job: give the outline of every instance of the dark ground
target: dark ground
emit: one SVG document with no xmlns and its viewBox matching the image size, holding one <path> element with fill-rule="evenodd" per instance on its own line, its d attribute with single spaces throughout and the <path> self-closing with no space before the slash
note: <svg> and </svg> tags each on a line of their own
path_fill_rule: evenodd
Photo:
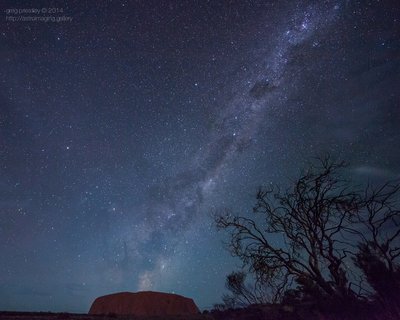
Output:
<svg viewBox="0 0 400 320">
<path fill-rule="evenodd" d="M 163 319 L 170 320 L 199 320 L 214 319 L 213 317 L 206 315 L 182 316 L 158 317 L 143 317 L 127 316 L 105 315 L 91 315 L 85 314 L 63 313 L 37 312 L 0 312 L 0 320 L 134 320 L 159 320 Z"/>
<path fill-rule="evenodd" d="M 338 312 L 339 311 L 322 313 L 309 307 L 295 309 L 280 305 L 271 305 L 269 306 L 251 306 L 244 309 L 229 309 L 221 311 L 215 310 L 209 311 L 205 311 L 201 314 L 184 316 L 170 316 L 150 317 L 128 316 L 118 316 L 114 314 L 104 315 L 96 315 L 65 313 L 35 312 L 0 312 L 0 320 L 399 320 L 400 310 L 389 310 L 381 309 L 379 311 L 369 308 L 358 310 Z"/>
</svg>

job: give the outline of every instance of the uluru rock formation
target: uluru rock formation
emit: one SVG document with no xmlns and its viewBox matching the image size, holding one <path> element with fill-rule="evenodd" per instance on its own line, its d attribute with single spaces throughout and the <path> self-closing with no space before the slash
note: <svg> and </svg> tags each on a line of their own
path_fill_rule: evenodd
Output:
<svg viewBox="0 0 400 320">
<path fill-rule="evenodd" d="M 89 314 L 108 314 L 112 313 L 118 315 L 154 316 L 179 315 L 187 315 L 199 313 L 199 310 L 193 300 L 179 295 L 167 293 L 147 291 L 134 293 L 128 292 L 124 292 L 107 295 L 96 298 L 89 311 Z"/>
</svg>

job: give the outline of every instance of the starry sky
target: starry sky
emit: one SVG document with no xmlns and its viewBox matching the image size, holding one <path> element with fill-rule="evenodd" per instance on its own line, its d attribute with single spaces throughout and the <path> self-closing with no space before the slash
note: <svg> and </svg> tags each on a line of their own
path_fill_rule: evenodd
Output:
<svg viewBox="0 0 400 320">
<path fill-rule="evenodd" d="M 357 179 L 392 179 L 400 176 L 400 5 L 392 1 L 153 1 L 2 1 L 0 32 L 0 310 L 14 310 L 87 312 L 94 297 L 114 292 L 146 290 L 173 292 L 193 298 L 201 310 L 221 301 L 226 275 L 240 266 L 240 262 L 230 256 L 222 243 L 227 236 L 216 231 L 211 214 L 220 208 L 229 208 L 239 213 L 252 208 L 258 186 L 270 183 L 288 184 L 311 158 L 327 152 L 350 163 L 348 174 Z M 54 21 L 37 20 L 38 17 L 51 17 Z M 18 9 L 41 10 L 20 13 Z"/>
</svg>

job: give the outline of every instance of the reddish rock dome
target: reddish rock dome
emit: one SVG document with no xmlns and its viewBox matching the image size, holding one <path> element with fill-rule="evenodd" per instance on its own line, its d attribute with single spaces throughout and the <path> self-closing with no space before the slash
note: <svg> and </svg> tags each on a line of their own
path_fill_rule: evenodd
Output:
<svg viewBox="0 0 400 320">
<path fill-rule="evenodd" d="M 147 291 L 134 293 L 128 292 L 124 292 L 107 295 L 96 298 L 89 311 L 89 314 L 109 314 L 111 313 L 119 315 L 153 316 L 179 315 L 198 314 L 199 310 L 192 299 L 175 294 Z"/>
</svg>

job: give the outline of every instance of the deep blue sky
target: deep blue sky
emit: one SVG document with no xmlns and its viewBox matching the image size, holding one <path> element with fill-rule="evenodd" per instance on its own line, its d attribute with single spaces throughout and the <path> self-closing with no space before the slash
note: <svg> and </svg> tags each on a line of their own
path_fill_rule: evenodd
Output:
<svg viewBox="0 0 400 320">
<path fill-rule="evenodd" d="M 272 182 L 286 185 L 310 158 L 327 152 L 350 163 L 349 173 L 356 179 L 392 179 L 400 175 L 400 45 L 399 6 L 393 1 L 364 1 L 70 1 L 66 3 L 54 1 L 2 1 L 0 47 L 0 310 L 17 310 L 87 312 L 94 297 L 118 291 L 154 290 L 178 293 L 193 298 L 201 309 L 221 300 L 226 275 L 241 265 L 225 251 L 221 242 L 225 236 L 216 232 L 209 213 L 218 208 L 227 207 L 239 212 L 251 209 L 257 186 Z M 21 17 L 70 17 L 72 22 L 9 21 Z M 6 9 L 55 8 L 64 12 L 16 14 Z"/>
</svg>

